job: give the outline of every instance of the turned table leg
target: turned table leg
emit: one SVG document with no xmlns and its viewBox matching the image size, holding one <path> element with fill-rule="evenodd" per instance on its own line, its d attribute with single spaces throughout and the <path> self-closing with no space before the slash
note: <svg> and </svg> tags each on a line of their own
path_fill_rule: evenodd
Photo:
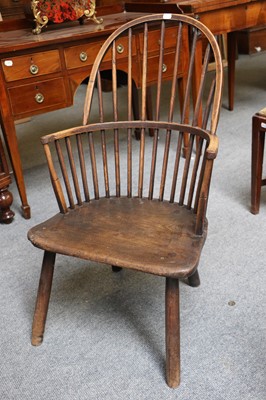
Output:
<svg viewBox="0 0 266 400">
<path fill-rule="evenodd" d="M 11 205 L 13 201 L 13 197 L 11 192 L 9 191 L 7 187 L 0 189 L 0 221 L 6 223 L 6 224 L 11 223 L 15 214 L 14 213 L 10 208 Z"/>
<path fill-rule="evenodd" d="M 8 189 L 11 182 L 11 178 L 9 172 L 8 165 L 6 159 L 2 142 L 0 137 L 0 222 L 9 223 L 13 220 L 14 212 L 10 209 L 13 199 L 12 193 Z"/>
</svg>

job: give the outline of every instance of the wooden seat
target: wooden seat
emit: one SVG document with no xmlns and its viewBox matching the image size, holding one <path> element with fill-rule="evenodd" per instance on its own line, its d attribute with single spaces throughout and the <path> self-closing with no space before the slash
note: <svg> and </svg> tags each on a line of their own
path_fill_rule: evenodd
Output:
<svg viewBox="0 0 266 400">
<path fill-rule="evenodd" d="M 262 178 L 263 169 L 264 147 L 265 142 L 266 122 L 266 107 L 253 116 L 252 123 L 252 152 L 251 175 L 251 212 L 254 214 L 258 214 L 260 209 L 261 187 L 266 185 L 266 178 Z"/>
<path fill-rule="evenodd" d="M 134 269 L 155 274 L 178 278 L 190 276 L 196 268 L 206 236 L 206 227 L 203 235 L 195 235 L 195 228 L 196 216 L 188 210 L 174 203 L 153 201 L 146 199 L 119 197 L 121 198 L 111 197 L 92 201 L 77 210 L 72 210 L 66 214 L 57 214 L 51 219 L 33 228 L 30 233 L 30 238 L 36 246 L 49 251 L 96 261 L 106 263 L 106 251 L 108 251 L 108 263 L 117 266 L 131 268 L 134 264 Z"/>
<path fill-rule="evenodd" d="M 84 125 L 42 137 L 52 183 L 60 212 L 48 220 L 31 229 L 27 236 L 35 246 L 45 250 L 33 322 L 32 345 L 38 345 L 42 343 L 51 289 L 56 253 L 63 254 L 96 262 L 111 265 L 115 271 L 125 268 L 166 277 L 166 379 L 170 387 L 178 386 L 180 379 L 179 279 L 187 280 L 192 287 L 199 284 L 198 267 L 200 256 L 207 234 L 207 223 L 206 214 L 213 163 L 218 151 L 218 140 L 215 134 L 219 116 L 222 86 L 222 63 L 217 43 L 211 32 L 199 22 L 187 16 L 167 14 L 153 14 L 125 24 L 110 36 L 102 47 L 96 59 L 90 75 L 84 109 Z M 136 67 L 141 71 L 140 120 L 135 121 L 132 112 L 132 68 L 136 68 L 134 55 L 135 49 L 142 52 L 142 63 Z M 124 50 L 127 56 L 128 84 L 121 90 L 117 90 L 117 72 L 121 61 L 117 47 L 121 36 L 128 38 Z M 112 93 L 108 99 L 102 94 L 101 81 L 102 65 L 108 52 L 112 52 Z M 195 55 L 203 37 L 208 43 L 202 63 L 202 71 L 197 94 L 192 84 Z M 146 105 L 148 87 L 147 72 L 150 68 L 157 77 L 157 83 L 152 92 L 155 108 L 153 120 L 147 120 Z M 172 61 L 173 79 L 163 84 L 164 61 L 170 57 Z M 190 138 L 185 160 L 181 155 L 185 135 Z M 152 55 L 148 57 L 148 46 L 154 42 L 154 36 L 158 39 Z M 208 72 L 208 59 L 215 60 L 215 70 Z M 140 141 L 133 140 L 136 128 L 140 133 Z M 154 137 L 145 136 L 145 129 L 154 131 Z M 173 45 L 170 49 L 167 42 L 170 33 Z M 184 78 L 184 66 L 188 72 Z"/>
</svg>

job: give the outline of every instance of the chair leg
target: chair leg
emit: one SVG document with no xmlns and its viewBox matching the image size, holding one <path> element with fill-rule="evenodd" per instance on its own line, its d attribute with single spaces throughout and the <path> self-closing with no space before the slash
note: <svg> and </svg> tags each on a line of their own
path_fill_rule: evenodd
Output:
<svg viewBox="0 0 266 400">
<path fill-rule="evenodd" d="M 43 340 L 43 336 L 44 332 L 47 313 L 48 309 L 51 290 L 53 275 L 55 259 L 56 254 L 46 251 L 44 253 L 42 268 L 40 278 L 38 291 L 33 321 L 32 330 L 32 339 L 31 341 L 32 345 L 37 346 L 41 344 Z"/>
<path fill-rule="evenodd" d="M 251 213 L 255 214 L 259 214 L 262 180 L 263 156 L 264 152 L 265 132 L 261 131 L 260 128 L 261 121 L 260 117 L 255 115 L 253 118 L 252 131 L 252 153 L 251 176 Z"/>
<path fill-rule="evenodd" d="M 179 283 L 178 279 L 166 278 L 165 302 L 166 334 L 166 380 L 169 387 L 174 388 L 178 386 L 180 382 L 180 332 L 179 309 Z"/>
<path fill-rule="evenodd" d="M 193 287 L 197 287 L 200 286 L 200 279 L 199 274 L 197 269 L 192 275 L 187 278 L 187 282 L 189 286 Z"/>
<path fill-rule="evenodd" d="M 122 267 L 116 266 L 113 265 L 112 267 L 112 271 L 116 273 L 117 272 L 121 271 L 122 269 Z"/>
</svg>

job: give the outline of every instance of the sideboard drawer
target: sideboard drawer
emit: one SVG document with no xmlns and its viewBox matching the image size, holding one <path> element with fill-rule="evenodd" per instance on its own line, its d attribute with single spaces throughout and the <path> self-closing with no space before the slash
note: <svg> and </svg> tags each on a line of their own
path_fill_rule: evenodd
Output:
<svg viewBox="0 0 266 400">
<path fill-rule="evenodd" d="M 238 47 L 238 52 L 241 54 L 249 54 L 251 55 L 260 53 L 266 50 L 266 25 L 262 26 L 248 29 L 240 31 L 239 30 L 237 35 Z"/>
<path fill-rule="evenodd" d="M 152 30 L 154 31 L 149 31 L 148 38 L 148 52 L 149 54 L 154 53 L 158 53 L 160 48 L 161 34 L 160 30 Z M 164 49 L 174 49 L 176 46 L 177 36 L 178 32 L 178 28 L 176 27 L 167 27 L 165 31 Z M 143 52 L 143 44 L 144 36 L 141 32 L 140 37 L 140 50 L 142 54 Z"/>
<path fill-rule="evenodd" d="M 2 66 L 4 72 L 5 78 L 7 82 L 14 81 L 27 78 L 31 78 L 35 76 L 40 76 L 52 73 L 61 71 L 61 65 L 60 58 L 58 50 L 52 50 L 41 53 L 35 53 L 23 56 L 12 57 L 1 60 Z"/>
<path fill-rule="evenodd" d="M 72 69 L 82 67 L 93 64 L 96 57 L 104 42 L 95 42 L 93 43 L 84 43 L 86 44 L 70 47 L 65 49 L 65 57 L 66 65 L 67 69 Z M 129 39 L 121 37 L 117 42 L 117 59 L 126 58 L 128 54 L 127 44 Z M 105 56 L 104 61 L 111 61 L 111 50 L 109 50 Z M 133 37 L 132 48 L 132 54 L 136 56 L 136 45 Z"/>
<path fill-rule="evenodd" d="M 71 47 L 64 49 L 65 59 L 67 69 L 72 69 L 82 67 L 88 65 L 92 65 L 97 54 L 102 46 L 103 42 L 97 42 L 93 43 L 88 43 L 81 45 Z"/>
<path fill-rule="evenodd" d="M 169 53 L 164 55 L 163 65 L 162 70 L 162 78 L 165 80 L 170 79 L 173 75 L 175 53 Z M 147 79 L 148 83 L 152 83 L 157 82 L 158 78 L 159 56 L 155 56 L 153 57 L 149 57 L 148 62 L 148 74 Z M 181 75 L 181 68 L 179 68 L 179 72 Z"/>
<path fill-rule="evenodd" d="M 24 114 L 30 114 L 37 111 L 43 112 L 48 111 L 51 109 L 65 107 L 67 106 L 67 100 L 65 87 L 63 78 L 55 78 L 55 79 L 43 81 L 32 84 L 25 85 L 13 87 L 8 89 L 13 115 L 16 116 Z"/>
</svg>

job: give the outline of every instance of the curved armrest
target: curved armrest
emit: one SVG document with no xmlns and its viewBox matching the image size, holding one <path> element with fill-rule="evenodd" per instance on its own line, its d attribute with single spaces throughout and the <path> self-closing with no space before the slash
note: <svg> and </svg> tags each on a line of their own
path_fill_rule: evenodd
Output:
<svg viewBox="0 0 266 400">
<path fill-rule="evenodd" d="M 215 159 L 218 153 L 219 141 L 218 137 L 215 135 L 210 135 L 210 141 L 207 149 L 206 152 L 207 159 Z"/>
</svg>

